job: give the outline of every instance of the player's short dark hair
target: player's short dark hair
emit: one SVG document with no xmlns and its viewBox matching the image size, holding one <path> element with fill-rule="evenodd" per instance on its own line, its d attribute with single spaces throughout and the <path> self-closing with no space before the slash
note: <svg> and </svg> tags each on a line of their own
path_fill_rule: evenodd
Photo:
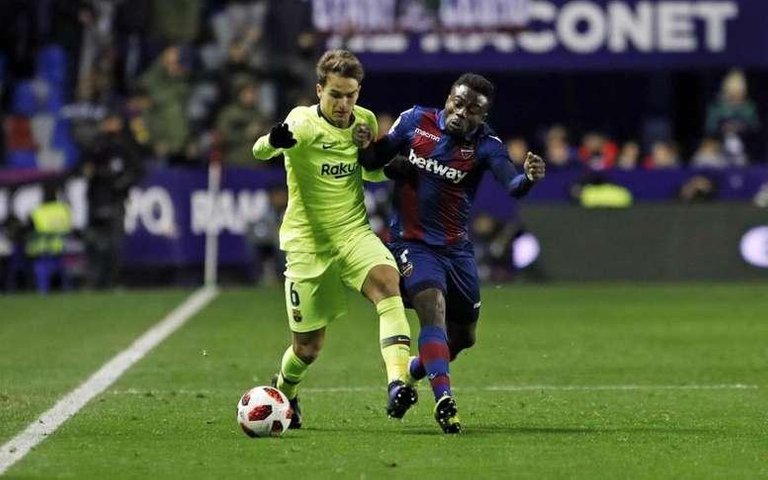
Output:
<svg viewBox="0 0 768 480">
<path fill-rule="evenodd" d="M 480 75 L 472 73 L 464 73 L 453 84 L 452 89 L 457 86 L 464 85 L 478 93 L 483 95 L 488 99 L 489 103 L 493 103 L 495 92 L 495 86 L 487 79 Z"/>
<path fill-rule="evenodd" d="M 324 86 L 329 74 L 334 74 L 348 78 L 353 78 L 361 83 L 364 77 L 364 72 L 362 64 L 359 60 L 353 53 L 346 50 L 329 50 L 322 55 L 317 64 L 316 71 L 319 85 Z"/>
</svg>

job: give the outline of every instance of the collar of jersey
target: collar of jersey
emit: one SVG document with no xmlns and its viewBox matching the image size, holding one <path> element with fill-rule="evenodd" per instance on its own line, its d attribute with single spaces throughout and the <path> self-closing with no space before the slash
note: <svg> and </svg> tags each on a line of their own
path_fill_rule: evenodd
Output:
<svg viewBox="0 0 768 480">
<path fill-rule="evenodd" d="M 316 109 L 318 116 L 324 120 L 332 126 L 341 130 L 343 130 L 350 127 L 355 124 L 355 118 L 354 113 L 353 111 L 350 117 L 350 122 L 349 126 L 345 128 L 341 128 L 334 125 L 322 112 L 319 104 L 317 104 Z"/>
</svg>

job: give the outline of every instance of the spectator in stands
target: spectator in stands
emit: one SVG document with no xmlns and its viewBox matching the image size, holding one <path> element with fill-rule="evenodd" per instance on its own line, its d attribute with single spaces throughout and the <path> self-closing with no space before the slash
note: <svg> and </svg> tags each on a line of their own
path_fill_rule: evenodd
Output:
<svg viewBox="0 0 768 480">
<path fill-rule="evenodd" d="M 236 99 L 238 94 L 238 86 L 236 82 L 244 77 L 248 77 L 252 81 L 256 81 L 259 77 L 257 69 L 250 63 L 247 43 L 242 38 L 236 38 L 229 46 L 227 50 L 227 57 L 225 62 L 219 70 L 218 79 L 218 86 L 221 99 L 226 103 L 228 103 Z"/>
<path fill-rule="evenodd" d="M 150 136 L 148 121 L 149 112 L 152 105 L 152 100 L 145 88 L 138 86 L 133 88 L 125 103 L 125 111 L 129 131 L 144 155 L 151 153 Z"/>
<path fill-rule="evenodd" d="M 717 100 L 710 105 L 707 111 L 705 134 L 719 137 L 723 143 L 723 150 L 730 164 L 737 165 L 745 165 L 748 161 L 748 145 L 752 137 L 759 132 L 760 125 L 757 110 L 754 103 L 747 97 L 747 85 L 746 78 L 741 70 L 731 70 L 723 80 L 720 95 Z"/>
<path fill-rule="evenodd" d="M 603 173 L 592 171 L 582 177 L 579 182 L 572 186 L 570 192 L 571 197 L 580 204 L 583 208 L 626 208 L 631 206 L 633 202 L 633 195 L 629 189 L 621 185 L 611 182 L 605 177 Z"/>
<path fill-rule="evenodd" d="M 763 208 L 768 208 L 768 182 L 764 182 L 760 187 L 753 199 L 753 202 L 755 206 Z"/>
<path fill-rule="evenodd" d="M 160 158 L 183 162 L 185 158 L 185 149 L 189 131 L 188 120 L 186 114 L 186 105 L 191 90 L 187 80 L 187 71 L 181 60 L 182 50 L 176 46 L 171 46 L 164 50 L 161 55 L 141 78 L 141 85 L 148 94 L 151 100 L 151 105 L 147 112 L 147 125 L 150 138 L 149 142 L 154 153 Z"/>
<path fill-rule="evenodd" d="M 214 37 L 216 49 L 220 52 L 232 53 L 231 47 L 236 46 L 241 53 L 245 63 L 258 70 L 260 74 L 264 73 L 267 60 L 267 54 L 264 44 L 264 27 L 267 10 L 267 0 L 229 0 L 226 7 L 211 16 L 210 21 L 210 27 Z"/>
<path fill-rule="evenodd" d="M 662 169 L 677 168 L 681 166 L 676 145 L 670 141 L 659 140 L 652 144 L 650 153 L 645 159 L 643 163 L 644 168 L 649 169 Z"/>
<path fill-rule="evenodd" d="M 548 129 L 545 138 L 545 157 L 547 164 L 553 171 L 575 169 L 580 167 L 575 149 L 568 143 L 568 138 L 566 129 L 560 125 L 555 125 Z"/>
<path fill-rule="evenodd" d="M 316 82 L 315 69 L 316 58 L 319 58 L 322 46 L 312 24 L 312 3 L 302 0 L 267 0 L 267 9 L 264 30 L 264 46 L 269 54 L 267 67 L 272 78 L 281 88 L 277 111 L 288 111 L 293 105 L 297 104 L 296 99 L 305 95 L 314 95 Z"/>
<path fill-rule="evenodd" d="M 83 172 L 88 184 L 87 200 L 88 206 L 88 225 L 85 233 L 89 272 L 89 284 L 96 288 L 108 288 L 114 286 L 119 276 L 120 252 L 123 236 L 123 225 L 125 209 L 125 201 L 130 188 L 140 179 L 143 169 L 137 146 L 127 129 L 122 114 L 117 110 L 111 110 L 100 124 L 100 133 L 92 148 L 85 152 L 83 162 Z"/>
<path fill-rule="evenodd" d="M 147 35 L 152 23 L 151 14 L 152 0 L 123 0 L 117 2 L 114 21 L 115 31 L 115 43 L 118 61 L 115 66 L 115 80 L 118 92 L 125 95 L 137 79 L 139 72 L 146 68 L 148 54 Z"/>
<path fill-rule="evenodd" d="M 247 77 L 241 77 L 237 97 L 234 101 L 223 109 L 217 118 L 216 127 L 219 136 L 224 162 L 228 165 L 246 165 L 251 166 L 262 165 L 262 163 L 255 164 L 252 159 L 251 148 L 255 140 L 269 130 L 270 122 L 261 112 L 259 106 L 259 85 Z"/>
<path fill-rule="evenodd" d="M 707 175 L 697 174 L 684 182 L 678 194 L 678 198 L 684 202 L 696 202 L 713 200 L 717 197 L 718 189 L 716 182 Z"/>
<path fill-rule="evenodd" d="M 166 44 L 190 45 L 199 37 L 203 0 L 154 0 L 152 6 L 151 18 L 154 33 L 160 41 Z"/>
<path fill-rule="evenodd" d="M 637 141 L 629 140 L 623 144 L 617 158 L 616 167 L 622 170 L 633 170 L 637 168 L 640 162 L 640 147 Z"/>
<path fill-rule="evenodd" d="M 28 285 L 28 278 L 27 272 L 28 268 L 24 244 L 26 233 L 24 223 L 11 211 L 0 229 L 0 236 L 4 237 L 6 244 L 6 251 L 0 254 L 1 272 L 0 281 L 2 281 L 2 288 L 8 292 L 13 292 L 19 289 L 20 286 Z"/>
<path fill-rule="evenodd" d="M 29 78 L 34 74 L 35 62 L 35 54 L 38 50 L 41 40 L 37 23 L 40 16 L 41 3 L 27 0 L 1 0 L 0 5 L 0 55 L 6 55 L 7 64 L 6 68 L 8 72 L 12 72 L 20 78 Z"/>
<path fill-rule="evenodd" d="M 715 137 L 705 137 L 702 141 L 695 153 L 691 161 L 691 166 L 705 168 L 724 168 L 730 166 L 729 159 L 724 155 L 720 141 Z"/>
<path fill-rule="evenodd" d="M 51 41 L 63 47 L 66 53 L 66 83 L 65 87 L 69 99 L 76 88 L 78 84 L 80 62 L 85 35 L 85 29 L 94 23 L 96 18 L 96 12 L 92 2 L 85 0 L 53 0 L 51 7 Z"/>
<path fill-rule="evenodd" d="M 618 153 L 618 146 L 601 132 L 593 131 L 584 135 L 581 146 L 579 148 L 578 153 L 579 159 L 583 165 L 592 170 L 599 171 L 609 169 L 614 167 Z"/>
<path fill-rule="evenodd" d="M 509 155 L 516 168 L 522 169 L 526 156 L 529 151 L 528 141 L 521 136 L 513 136 L 506 141 L 505 144 Z"/>
<path fill-rule="evenodd" d="M 59 278 L 62 290 L 67 290 L 71 287 L 69 276 L 63 260 L 67 238 L 72 231 L 72 214 L 69 205 L 58 198 L 58 186 L 46 183 L 43 187 L 43 202 L 31 212 L 30 219 L 32 229 L 26 243 L 26 252 L 32 264 L 37 293 L 46 294 L 50 291 L 54 276 Z"/>
<path fill-rule="evenodd" d="M 264 214 L 247 229 L 246 236 L 246 243 L 253 253 L 256 281 L 266 285 L 274 285 L 282 281 L 282 276 L 285 269 L 285 254 L 279 247 L 278 231 L 284 215 L 288 199 L 287 189 L 282 185 L 273 187 L 269 191 L 269 204 Z"/>
</svg>

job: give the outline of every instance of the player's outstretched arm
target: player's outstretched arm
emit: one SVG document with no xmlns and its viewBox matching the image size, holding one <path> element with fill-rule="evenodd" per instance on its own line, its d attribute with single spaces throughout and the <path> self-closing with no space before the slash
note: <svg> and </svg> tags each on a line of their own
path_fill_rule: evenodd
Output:
<svg viewBox="0 0 768 480">
<path fill-rule="evenodd" d="M 523 173 L 518 174 L 508 154 L 499 140 L 491 144 L 490 167 L 497 181 L 504 186 L 511 197 L 520 198 L 526 195 L 536 182 L 540 181 L 545 176 L 545 165 L 544 161 L 541 157 L 530 152 L 527 153 L 523 168 Z"/>
<path fill-rule="evenodd" d="M 296 145 L 297 141 L 287 123 L 279 122 L 272 126 L 269 133 L 259 138 L 253 146 L 252 151 L 255 158 L 262 160 L 266 160 L 280 153 L 285 149 L 289 149 Z"/>
<path fill-rule="evenodd" d="M 376 170 L 382 168 L 394 157 L 397 152 L 397 148 L 387 135 L 369 144 L 368 148 L 358 148 L 358 163 L 363 166 L 366 170 Z"/>
</svg>

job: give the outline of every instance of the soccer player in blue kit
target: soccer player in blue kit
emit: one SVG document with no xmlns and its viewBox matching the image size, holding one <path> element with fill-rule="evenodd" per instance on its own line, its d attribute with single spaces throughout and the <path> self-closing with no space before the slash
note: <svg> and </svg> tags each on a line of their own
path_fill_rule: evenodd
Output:
<svg viewBox="0 0 768 480">
<path fill-rule="evenodd" d="M 399 263 L 403 293 L 417 313 L 421 327 L 418 343 L 418 354 L 409 364 L 410 384 L 428 376 L 436 402 L 434 416 L 444 433 L 460 433 L 461 426 L 450 383 L 449 364 L 463 350 L 473 346 L 481 302 L 476 264 L 468 231 L 471 206 L 484 172 L 488 169 L 512 197 L 521 198 L 546 174 L 543 158 L 528 152 L 522 174 L 517 173 L 502 142 L 485 122 L 494 94 L 494 85 L 481 75 L 465 73 L 454 82 L 443 110 L 416 106 L 402 113 L 387 135 L 375 142 L 365 142 L 358 154 L 358 160 L 367 171 L 385 166 L 385 173 L 395 180 L 394 213 L 390 223 L 392 240 L 389 246 Z M 412 405 L 418 400 L 413 389 Z"/>
</svg>

